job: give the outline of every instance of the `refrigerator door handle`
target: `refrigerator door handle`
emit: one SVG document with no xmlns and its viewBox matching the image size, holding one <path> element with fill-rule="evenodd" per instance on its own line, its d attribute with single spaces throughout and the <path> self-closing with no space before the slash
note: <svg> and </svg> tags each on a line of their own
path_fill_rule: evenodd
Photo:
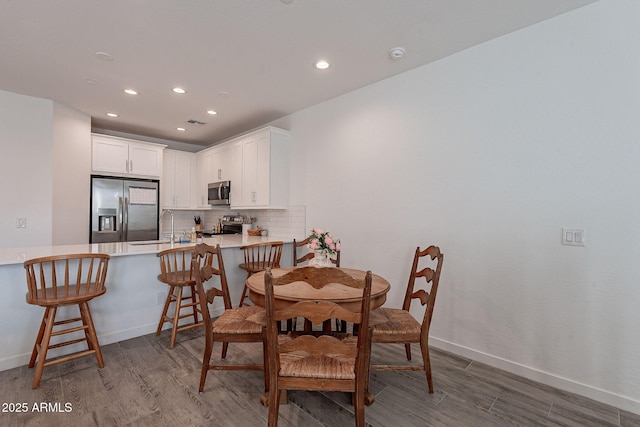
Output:
<svg viewBox="0 0 640 427">
<path fill-rule="evenodd" d="M 123 213 L 123 201 L 122 197 L 118 197 L 118 228 L 122 233 L 123 231 L 123 220 L 124 222 Z"/>
<path fill-rule="evenodd" d="M 124 242 L 128 241 L 128 213 L 129 203 L 128 198 L 124 197 L 124 214 L 123 235 L 123 240 Z"/>
</svg>

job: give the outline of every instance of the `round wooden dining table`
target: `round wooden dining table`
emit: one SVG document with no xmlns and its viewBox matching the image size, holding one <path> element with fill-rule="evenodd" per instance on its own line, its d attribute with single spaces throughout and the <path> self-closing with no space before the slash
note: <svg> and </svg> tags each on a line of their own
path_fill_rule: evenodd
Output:
<svg viewBox="0 0 640 427">
<path fill-rule="evenodd" d="M 333 302 L 353 311 L 359 311 L 362 300 L 362 290 L 331 283 L 319 290 L 304 282 L 294 282 L 288 286 L 274 289 L 275 299 L 275 308 L 279 309 L 303 300 L 323 300 Z M 254 304 L 264 307 L 265 303 L 264 276 L 265 272 L 260 272 L 252 275 L 247 279 L 246 284 L 249 290 L 249 298 Z M 372 273 L 371 310 L 382 306 L 386 300 L 386 296 L 390 288 L 389 282 L 380 276 Z M 363 280 L 366 274 L 364 270 L 345 268 L 338 268 L 355 279 Z M 280 277 L 296 268 L 304 268 L 303 266 L 271 269 L 274 278 Z M 338 267 L 323 267 L 327 268 L 336 268 Z"/>
</svg>

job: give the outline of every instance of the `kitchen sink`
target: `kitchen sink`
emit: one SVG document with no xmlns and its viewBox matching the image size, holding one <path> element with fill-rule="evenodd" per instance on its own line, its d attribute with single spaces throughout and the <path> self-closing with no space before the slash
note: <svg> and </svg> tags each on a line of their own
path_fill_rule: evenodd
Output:
<svg viewBox="0 0 640 427">
<path fill-rule="evenodd" d="M 138 245 L 147 245 L 162 244 L 166 244 L 170 243 L 170 240 L 149 240 L 147 241 L 140 241 L 128 242 L 129 245 L 137 246 Z"/>
</svg>

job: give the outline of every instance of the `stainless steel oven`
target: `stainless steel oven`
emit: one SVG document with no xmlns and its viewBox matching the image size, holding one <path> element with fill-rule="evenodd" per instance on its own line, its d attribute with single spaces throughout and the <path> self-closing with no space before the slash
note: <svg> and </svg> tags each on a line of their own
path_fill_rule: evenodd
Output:
<svg viewBox="0 0 640 427">
<path fill-rule="evenodd" d="M 208 184 L 208 205 L 230 205 L 230 181 L 221 181 Z"/>
</svg>

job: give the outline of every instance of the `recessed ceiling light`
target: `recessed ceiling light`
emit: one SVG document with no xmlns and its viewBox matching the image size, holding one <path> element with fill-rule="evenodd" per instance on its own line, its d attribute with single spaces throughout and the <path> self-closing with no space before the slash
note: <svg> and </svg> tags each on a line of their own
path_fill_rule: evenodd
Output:
<svg viewBox="0 0 640 427">
<path fill-rule="evenodd" d="M 330 64 L 325 60 L 319 60 L 314 64 L 315 68 L 322 70 L 329 68 Z"/>
<path fill-rule="evenodd" d="M 114 118 L 119 117 L 119 115 L 115 113 L 109 112 L 105 114 L 108 116 Z"/>
<path fill-rule="evenodd" d="M 212 110 L 207 110 L 207 114 L 212 115 L 216 115 L 217 113 L 216 111 Z"/>
<path fill-rule="evenodd" d="M 182 94 L 186 93 L 186 90 L 183 89 L 179 87 L 176 87 L 172 89 L 173 91 L 174 92 L 178 94 Z"/>
<path fill-rule="evenodd" d="M 132 89 L 125 89 L 124 92 L 130 95 L 136 95 L 139 93 L 136 90 Z"/>
<path fill-rule="evenodd" d="M 84 81 L 88 84 L 92 85 L 96 85 L 97 83 L 97 81 L 93 79 L 88 78 Z"/>
<path fill-rule="evenodd" d="M 113 60 L 113 56 L 110 54 L 106 52 L 99 52 L 101 51 L 95 53 L 95 54 L 97 58 L 106 61 L 111 61 Z"/>
<path fill-rule="evenodd" d="M 225 91 L 222 91 L 218 93 L 220 95 L 218 96 L 225 97 L 229 97 L 229 93 Z"/>
<path fill-rule="evenodd" d="M 182 132 L 185 131 L 186 131 L 186 129 L 181 127 L 177 127 L 177 130 Z"/>
</svg>

